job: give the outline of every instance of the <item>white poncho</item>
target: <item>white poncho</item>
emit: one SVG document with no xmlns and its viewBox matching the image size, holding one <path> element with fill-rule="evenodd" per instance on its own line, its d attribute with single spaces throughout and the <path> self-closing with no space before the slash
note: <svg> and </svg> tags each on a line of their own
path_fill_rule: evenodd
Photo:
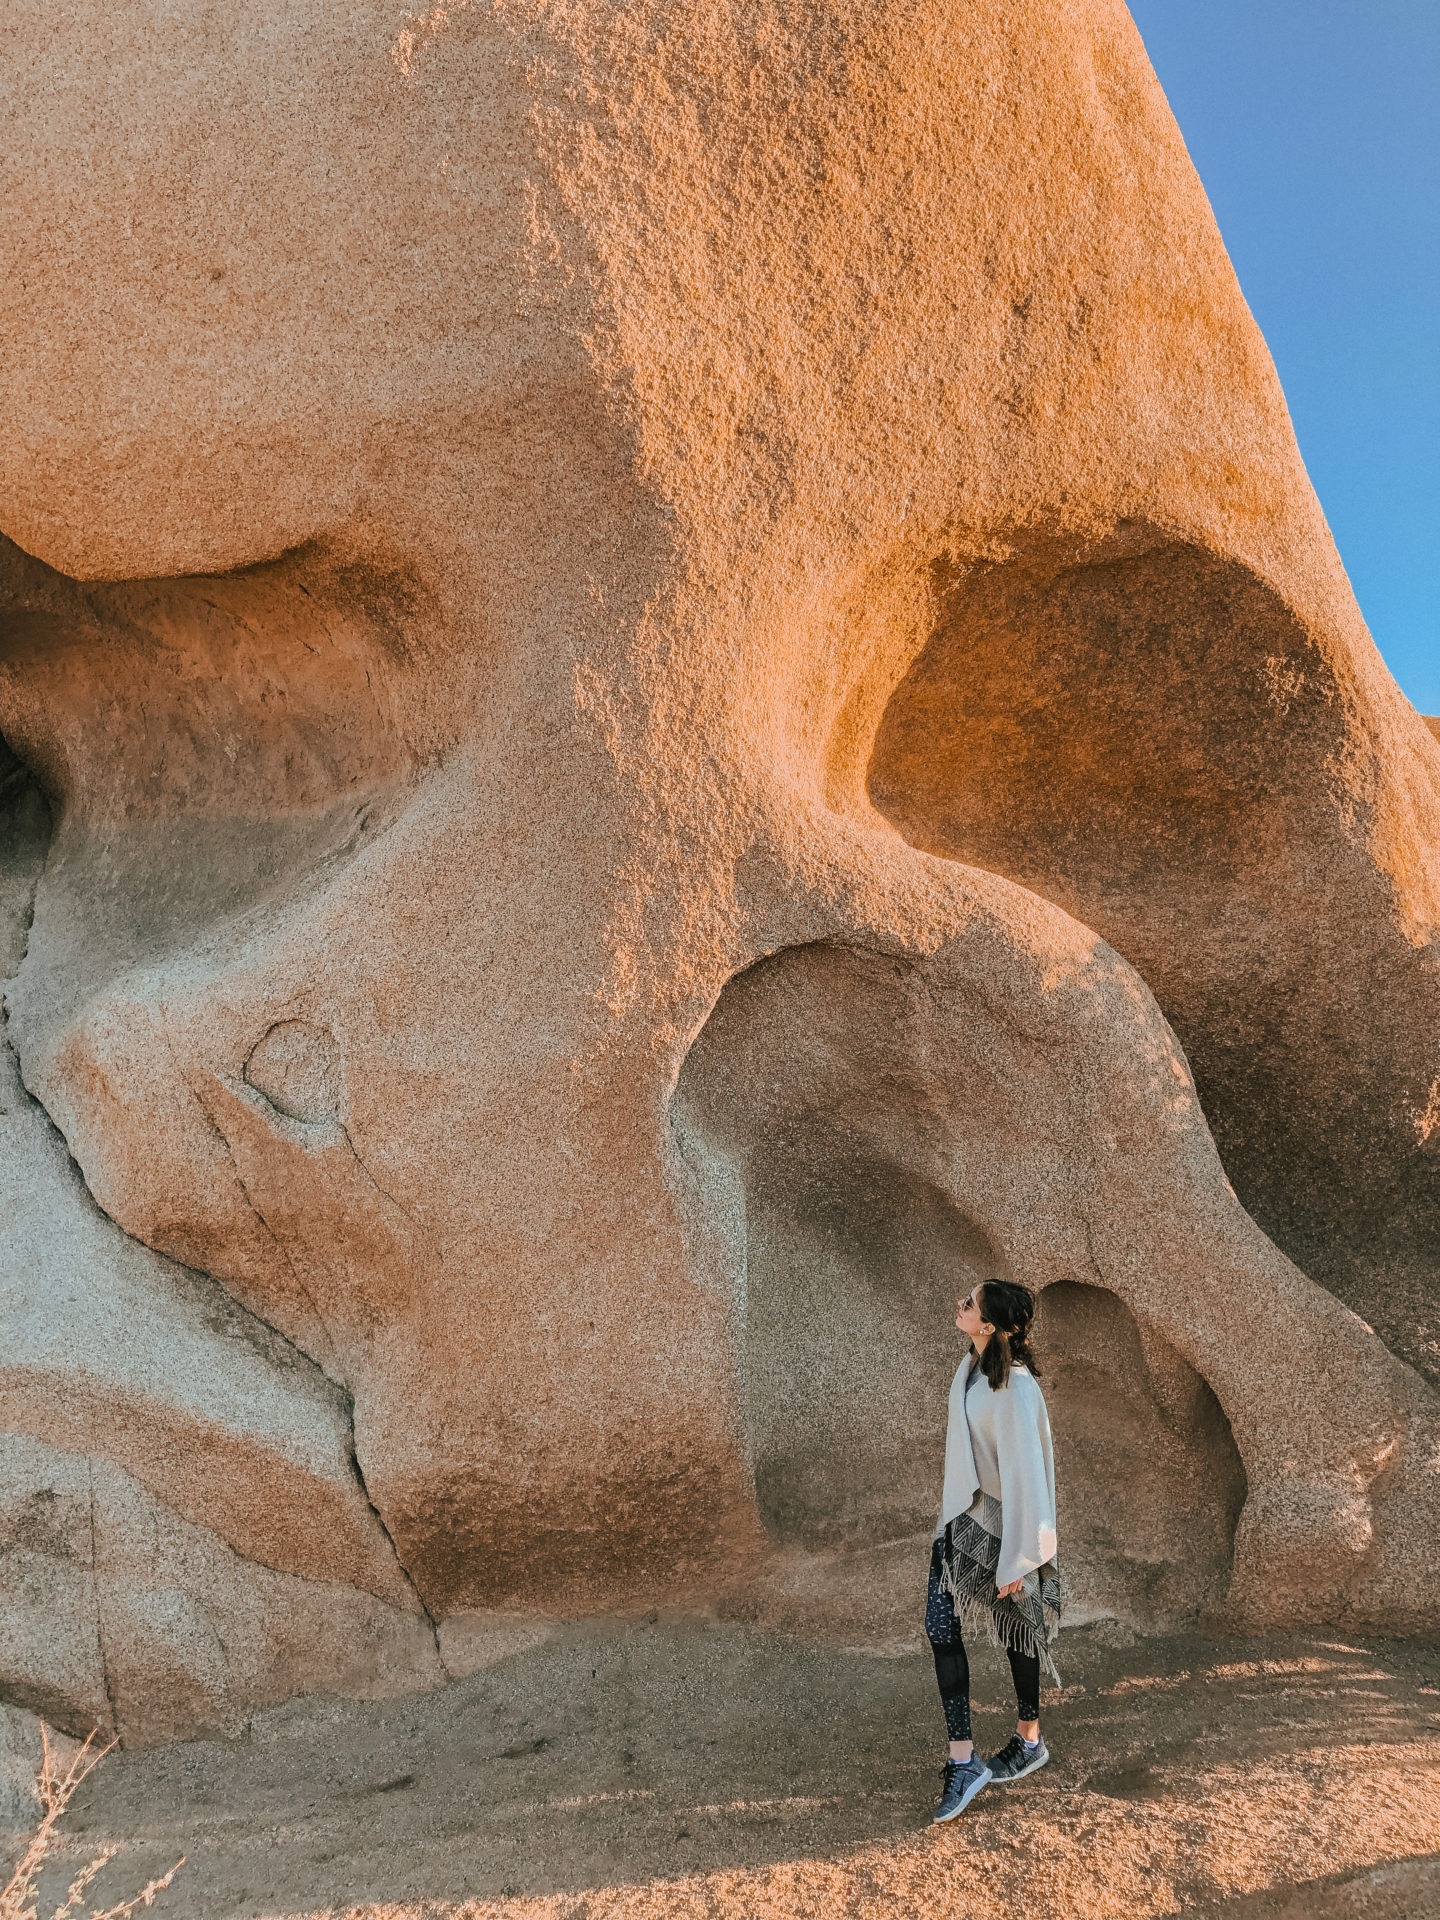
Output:
<svg viewBox="0 0 1440 1920">
<path fill-rule="evenodd" d="M 1043 1393 L 1028 1369 L 1012 1365 L 1006 1386 L 996 1394 L 980 1373 L 966 1394 L 967 1379 L 977 1365 L 973 1353 L 967 1353 L 956 1373 L 950 1393 L 942 1505 L 937 1535 L 942 1534 L 947 1524 L 969 1510 L 980 1492 L 1001 1503 L 1003 1527 L 996 1583 L 1000 1588 L 1057 1560 L 1055 1480 L 1050 1428 Z"/>
</svg>

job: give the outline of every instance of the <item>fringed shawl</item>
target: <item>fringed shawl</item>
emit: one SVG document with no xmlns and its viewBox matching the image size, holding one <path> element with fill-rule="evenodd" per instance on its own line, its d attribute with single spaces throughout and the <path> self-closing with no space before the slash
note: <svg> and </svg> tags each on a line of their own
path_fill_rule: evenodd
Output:
<svg viewBox="0 0 1440 1920">
<path fill-rule="evenodd" d="M 1056 1503 L 1053 1458 L 1047 1408 L 1038 1383 L 1025 1367 L 1012 1365 L 1006 1387 L 993 1392 L 970 1352 L 957 1370 L 950 1392 L 939 1534 L 949 1522 L 972 1509 L 976 1493 L 984 1491 L 1003 1504 L 1004 1528 L 997 1581 L 1002 1586 L 1056 1557 Z"/>
<path fill-rule="evenodd" d="M 947 1523 L 944 1529 L 942 1584 L 950 1596 L 963 1634 L 972 1636 L 983 1631 L 991 1645 L 1036 1657 L 1058 1686 L 1061 1682 L 1049 1648 L 1060 1627 L 1061 1587 L 1058 1567 L 1054 1559 L 1023 1575 L 1020 1592 L 1000 1598 L 996 1581 L 1003 1531 L 1002 1504 L 991 1496 L 980 1491 L 970 1509 Z"/>
</svg>

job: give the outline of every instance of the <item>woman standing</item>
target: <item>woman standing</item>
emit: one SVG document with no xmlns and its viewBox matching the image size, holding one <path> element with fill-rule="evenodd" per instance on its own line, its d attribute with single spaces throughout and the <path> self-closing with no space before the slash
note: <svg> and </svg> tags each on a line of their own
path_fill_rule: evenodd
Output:
<svg viewBox="0 0 1440 1920">
<path fill-rule="evenodd" d="M 971 1341 L 950 1391 L 942 1512 L 932 1548 L 926 1619 L 950 1743 L 936 1823 L 951 1820 L 990 1782 L 1011 1783 L 1043 1767 L 1050 1757 L 1038 1725 L 1041 1665 L 1059 1682 L 1048 1647 L 1059 1627 L 1060 1587 L 1056 1557 L 1055 1482 L 1048 1415 L 1028 1343 L 1035 1296 L 1022 1285 L 989 1278 L 960 1303 L 955 1324 Z M 971 1738 L 969 1671 L 963 1635 L 980 1631 L 1007 1652 L 1019 1711 L 1016 1733 L 988 1763 L 975 1754 Z"/>
</svg>

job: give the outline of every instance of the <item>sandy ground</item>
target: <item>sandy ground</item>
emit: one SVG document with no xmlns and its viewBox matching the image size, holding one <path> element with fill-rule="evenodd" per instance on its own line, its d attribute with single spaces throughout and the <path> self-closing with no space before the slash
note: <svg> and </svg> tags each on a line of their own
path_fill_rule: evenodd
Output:
<svg viewBox="0 0 1440 1920">
<path fill-rule="evenodd" d="M 950 1828 L 927 1826 L 943 1748 L 927 1657 L 821 1648 L 740 1623 L 651 1616 L 648 1621 L 589 1623 L 471 1651 L 494 1662 L 437 1695 L 388 1703 L 304 1700 L 256 1719 L 242 1738 L 117 1753 L 104 1762 L 66 1817 L 68 1857 L 88 1858 L 100 1843 L 120 1848 L 99 1886 L 113 1898 L 186 1853 L 188 1862 L 154 1911 L 196 1920 L 344 1914 L 354 1920 L 565 1920 L 980 1915 L 1059 1920 L 1203 1913 L 1231 1920 L 1417 1920 L 1440 1915 L 1440 1647 L 1324 1634 L 1248 1641 L 1192 1637 L 1136 1640 L 1111 1625 L 1069 1630 L 1059 1642 L 1064 1688 L 1045 1697 L 1052 1766 L 1018 1787 L 989 1790 Z M 987 1650 L 977 1660 L 978 1737 L 990 1749 L 1008 1734 L 1003 1665 Z"/>
</svg>

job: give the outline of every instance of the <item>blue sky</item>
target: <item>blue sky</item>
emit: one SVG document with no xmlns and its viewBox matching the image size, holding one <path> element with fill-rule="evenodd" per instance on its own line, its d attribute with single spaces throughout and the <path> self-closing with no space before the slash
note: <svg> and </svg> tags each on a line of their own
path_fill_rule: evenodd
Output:
<svg viewBox="0 0 1440 1920">
<path fill-rule="evenodd" d="M 1422 712 L 1440 713 L 1440 134 L 1440 0 L 1130 0 L 1131 9 L 1208 195 L 1246 296 L 1274 356 L 1305 460 L 1374 638 L 1401 686 Z"/>
</svg>

